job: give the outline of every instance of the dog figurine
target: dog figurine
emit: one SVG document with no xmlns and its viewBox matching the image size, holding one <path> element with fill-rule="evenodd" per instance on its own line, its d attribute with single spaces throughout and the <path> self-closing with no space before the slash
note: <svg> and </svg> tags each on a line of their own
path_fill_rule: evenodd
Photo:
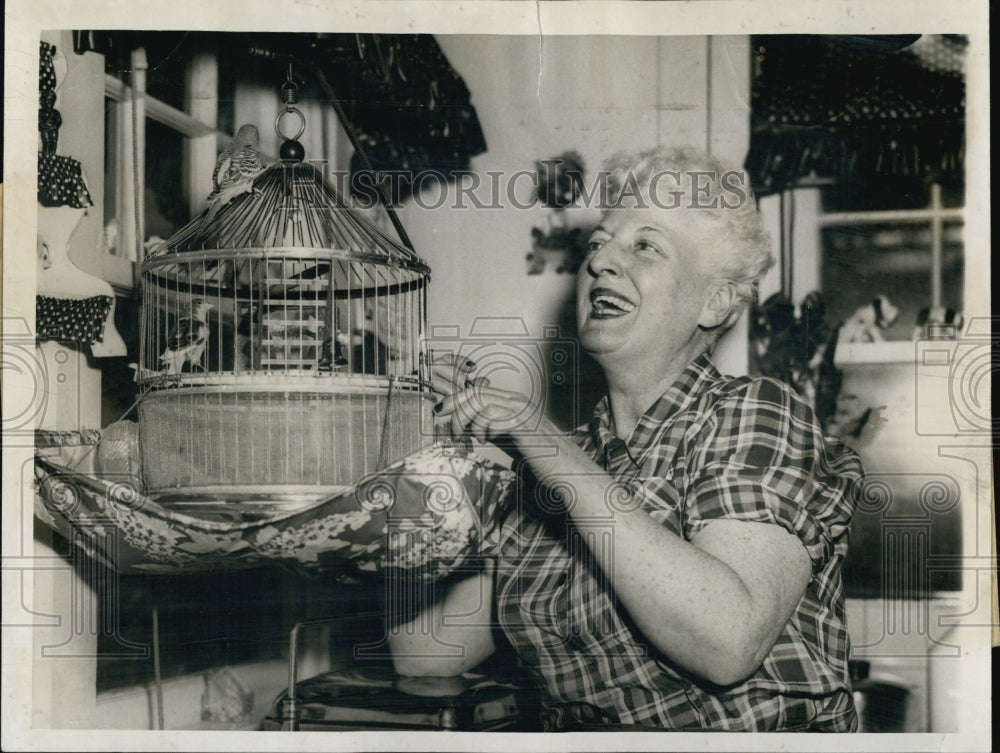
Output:
<svg viewBox="0 0 1000 753">
<path fill-rule="evenodd" d="M 842 325 L 839 341 L 851 343 L 881 342 L 885 339 L 881 332 L 896 321 L 899 311 L 889 300 L 887 296 L 879 294 L 870 303 L 858 308 Z"/>
</svg>

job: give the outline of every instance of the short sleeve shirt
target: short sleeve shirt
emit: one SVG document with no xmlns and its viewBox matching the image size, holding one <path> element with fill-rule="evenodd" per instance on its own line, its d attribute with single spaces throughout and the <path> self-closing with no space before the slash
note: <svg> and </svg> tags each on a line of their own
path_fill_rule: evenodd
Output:
<svg viewBox="0 0 1000 753">
<path fill-rule="evenodd" d="M 784 384 L 773 380 L 722 377 L 705 355 L 692 362 L 674 384 L 650 407 L 626 441 L 615 435 L 607 396 L 597 405 L 591 422 L 574 433 L 579 444 L 615 482 L 607 489 L 608 516 L 572 521 L 565 511 L 573 506 L 573 479 L 554 477 L 544 486 L 522 485 L 521 497 L 497 530 L 497 613 L 500 625 L 543 692 L 546 727 L 557 728 L 573 721 L 647 725 L 668 729 L 759 730 L 819 729 L 851 732 L 858 726 L 848 678 L 849 637 L 846 629 L 841 567 L 847 548 L 848 528 L 864 475 L 859 460 L 846 446 L 823 435 L 808 405 Z M 616 600 L 612 585 L 592 554 L 595 547 L 615 547 L 614 512 L 641 507 L 669 532 L 688 540 L 713 519 L 734 519 L 780 525 L 799 538 L 812 560 L 812 577 L 801 600 L 770 652 L 753 675 L 734 686 L 714 687 L 682 670 L 645 641 Z"/>
</svg>

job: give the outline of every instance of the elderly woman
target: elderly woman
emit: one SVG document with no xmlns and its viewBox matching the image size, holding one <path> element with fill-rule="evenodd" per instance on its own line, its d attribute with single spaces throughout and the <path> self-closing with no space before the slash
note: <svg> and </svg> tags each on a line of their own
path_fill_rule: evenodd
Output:
<svg viewBox="0 0 1000 753">
<path fill-rule="evenodd" d="M 853 730 L 858 726 L 847 671 L 848 646 L 841 576 L 848 526 L 863 475 L 858 458 L 846 448 L 823 435 L 808 405 L 786 386 L 773 380 L 722 377 L 709 359 L 714 345 L 754 297 L 758 283 L 773 262 L 767 239 L 742 174 L 691 150 L 658 150 L 612 159 L 604 215 L 592 235 L 576 288 L 579 341 L 606 374 L 607 390 L 588 425 L 565 437 L 552 425 L 518 426 L 532 399 L 470 378 L 436 408 L 456 432 L 471 432 L 481 440 L 507 442 L 541 484 L 571 485 L 560 511 L 526 494 L 497 527 L 492 564 L 481 574 L 458 583 L 430 609 L 432 631 L 395 630 L 389 638 L 397 668 L 403 674 L 444 675 L 471 669 L 495 649 L 490 625 L 497 623 L 542 691 L 547 730 L 594 724 L 643 725 L 670 730 Z M 445 660 L 428 657 L 444 644 L 463 646 L 462 657 Z"/>
</svg>

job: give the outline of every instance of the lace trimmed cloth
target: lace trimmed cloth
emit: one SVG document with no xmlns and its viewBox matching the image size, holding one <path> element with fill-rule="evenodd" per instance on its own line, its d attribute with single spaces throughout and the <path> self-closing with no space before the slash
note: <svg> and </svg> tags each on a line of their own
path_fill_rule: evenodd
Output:
<svg viewBox="0 0 1000 753">
<path fill-rule="evenodd" d="M 505 505 L 515 477 L 512 472 L 452 443 L 436 443 L 371 475 L 352 488 L 293 511 L 277 502 L 204 502 L 194 511 L 180 511 L 141 494 L 141 481 L 126 473 L 92 476 L 63 467 L 39 456 L 35 458 L 36 517 L 86 550 L 86 554 L 118 572 L 178 573 L 254 567 L 271 563 L 326 577 L 348 578 L 394 570 L 429 582 L 445 576 L 480 556 L 480 544 L 488 536 Z"/>
<path fill-rule="evenodd" d="M 38 202 L 43 206 L 49 207 L 70 206 L 76 208 L 84 208 L 94 205 L 84 179 L 80 162 L 70 157 L 54 154 L 38 153 Z"/>
<path fill-rule="evenodd" d="M 965 60 L 968 50 L 968 38 L 956 35 L 849 36 L 786 35 L 752 37 L 757 69 L 752 87 L 751 146 L 745 165 L 757 196 L 780 192 L 811 176 L 842 181 L 884 181 L 887 177 L 920 181 L 927 177 L 949 182 L 962 180 L 965 148 Z"/>
<path fill-rule="evenodd" d="M 90 344 L 103 342 L 106 322 L 112 306 L 113 298 L 109 296 L 97 296 L 81 299 L 71 299 L 37 295 L 36 300 L 36 339 L 69 340 Z"/>
</svg>

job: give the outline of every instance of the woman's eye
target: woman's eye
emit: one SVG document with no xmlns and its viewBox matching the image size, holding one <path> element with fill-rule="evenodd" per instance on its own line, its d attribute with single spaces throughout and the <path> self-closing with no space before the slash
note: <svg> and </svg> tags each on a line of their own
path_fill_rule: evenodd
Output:
<svg viewBox="0 0 1000 753">
<path fill-rule="evenodd" d="M 595 252 L 601 248 L 603 244 L 603 241 L 595 239 L 591 239 L 587 245 L 587 252 L 591 253 Z"/>
<path fill-rule="evenodd" d="M 636 250 L 642 252 L 660 254 L 661 252 L 658 246 L 648 241 L 640 240 L 635 245 Z"/>
</svg>

